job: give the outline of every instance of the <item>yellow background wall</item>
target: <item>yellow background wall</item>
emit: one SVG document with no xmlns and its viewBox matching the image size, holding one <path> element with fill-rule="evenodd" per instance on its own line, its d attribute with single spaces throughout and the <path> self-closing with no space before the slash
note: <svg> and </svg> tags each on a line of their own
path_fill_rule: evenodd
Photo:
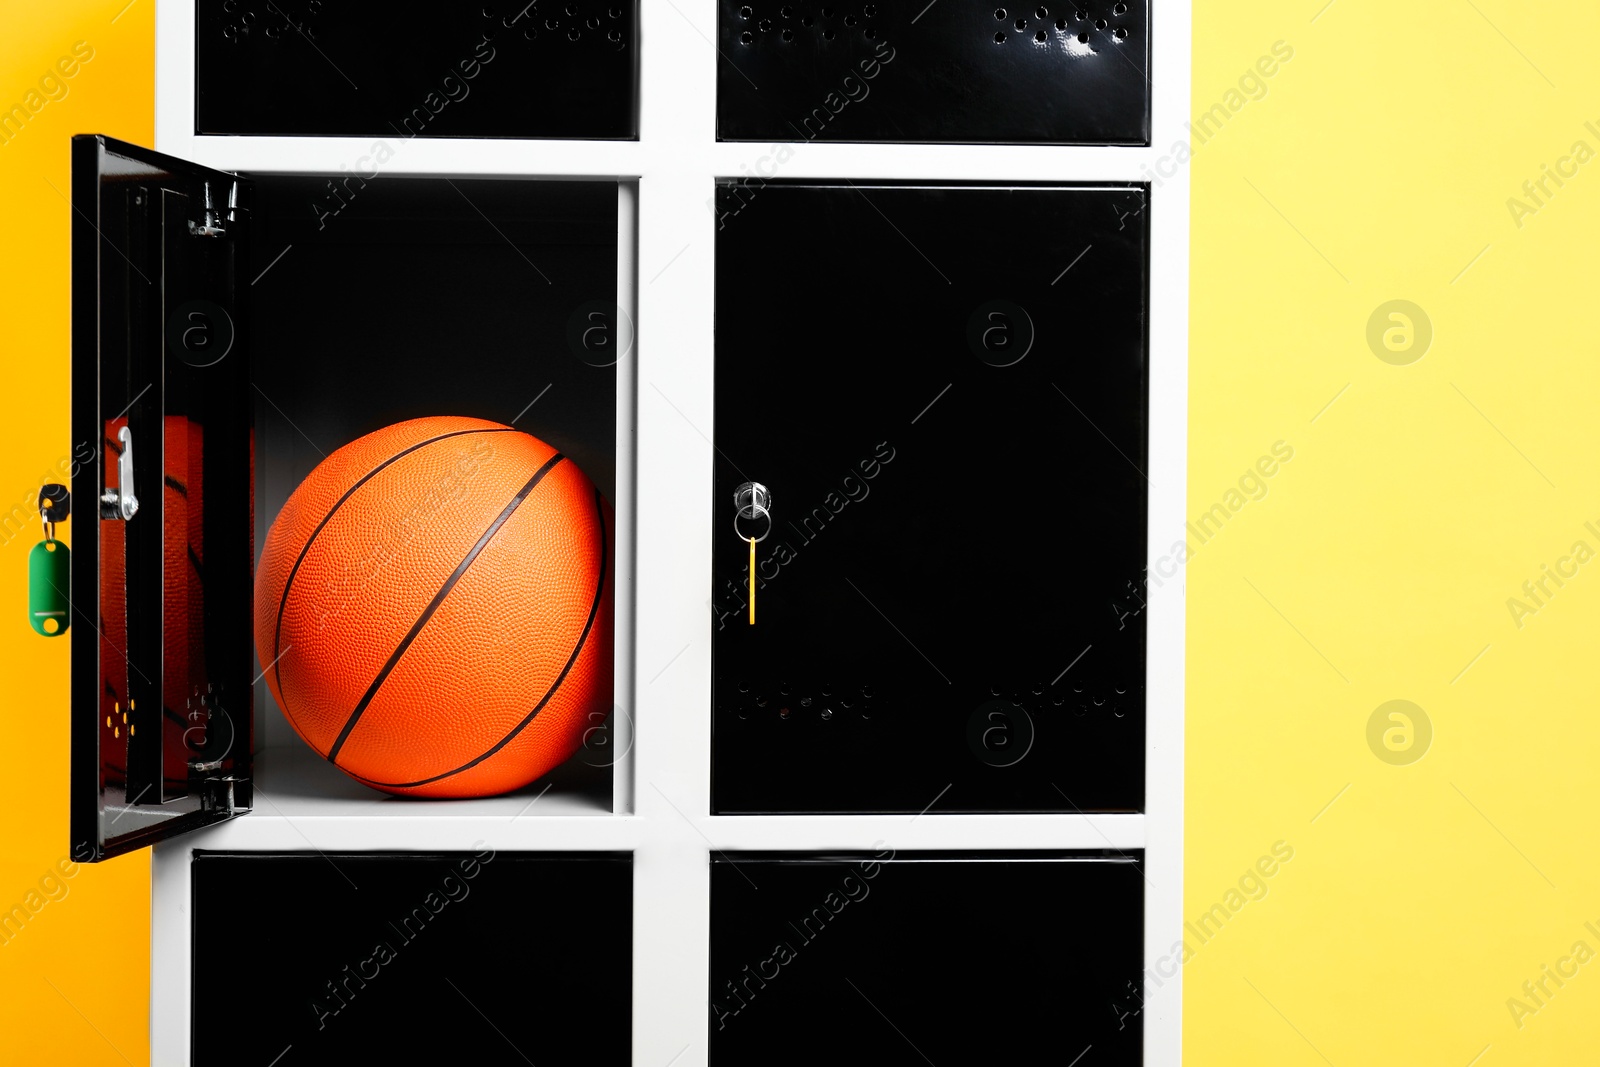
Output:
<svg viewBox="0 0 1600 1067">
<path fill-rule="evenodd" d="M 27 552 L 42 536 L 34 504 L 42 476 L 73 452 L 69 434 L 69 330 L 70 134 L 99 131 L 147 145 L 153 142 L 153 0 L 40 4 L 0 0 L 0 109 L 44 103 L 0 148 L 0 462 L 0 604 L 7 605 L 0 631 L 0 674 L 5 728 L 0 747 L 0 914 L 38 904 L 30 919 L 0 947 L 0 1061 L 9 1064 L 146 1064 L 148 1060 L 150 870 L 147 852 L 96 865 L 56 867 L 68 857 L 67 793 L 69 740 L 67 714 L 68 638 L 39 638 L 27 624 Z M 94 53 L 70 78 L 39 83 L 82 40 Z M 29 525 L 19 534 L 9 515 L 17 504 L 29 513 Z M 70 545 L 76 513 L 61 532 Z"/>
<path fill-rule="evenodd" d="M 1600 563 L 1562 564 L 1572 576 L 1517 626 L 1506 601 L 1583 542 L 1600 552 L 1600 471 L 1594 461 L 1600 381 L 1594 325 L 1600 162 L 1562 164 L 1572 176 L 1518 225 L 1506 202 L 1583 142 L 1600 152 L 1600 69 L 1592 59 L 1600 9 L 1578 2 L 1532 5 L 1504 0 L 1198 0 L 1193 111 L 1199 116 L 1281 39 L 1295 54 L 1194 153 L 1189 516 L 1198 520 L 1276 440 L 1291 444 L 1295 456 L 1195 554 L 1188 568 L 1186 918 L 1197 922 L 1280 839 L 1295 853 L 1202 944 L 1184 970 L 1186 1063 L 1201 1065 L 1433 1064 L 1460 1067 L 1595 1063 L 1600 962 L 1560 964 L 1578 941 L 1600 953 L 1600 856 L 1593 844 L 1599 806 Z M 1380 704 L 1399 699 L 1420 706 L 1434 729 L 1428 752 L 1407 766 L 1382 762 L 1367 745 L 1367 721 Z M 1434 326 L 1430 350 L 1406 366 L 1379 360 L 1365 338 L 1370 315 L 1396 298 L 1419 305 Z M 1546 965 L 1577 972 L 1534 1002 L 1520 988 Z M 1538 1011 L 1513 1020 L 1508 997 Z"/>
<path fill-rule="evenodd" d="M 1198 0 L 1195 12 L 1194 116 L 1221 105 L 1193 142 L 1193 205 L 1190 518 L 1211 514 L 1189 564 L 1186 914 L 1185 1051 L 1189 1064 L 1542 1064 L 1587 1062 L 1600 1009 L 1600 967 L 1573 946 L 1600 951 L 1600 874 L 1587 815 L 1600 809 L 1594 634 L 1600 633 L 1600 566 L 1571 556 L 1576 541 L 1600 552 L 1600 478 L 1591 467 L 1600 373 L 1591 326 L 1594 235 L 1600 218 L 1600 131 L 1600 75 L 1590 55 L 1600 13 L 1579 3 L 1531 8 L 1504 0 L 1308 0 Z M 0 46 L 0 103 L 18 102 L 81 39 L 95 55 L 1 152 L 0 361 L 7 415 L 0 423 L 0 513 L 32 501 L 41 473 L 68 455 L 68 134 L 92 130 L 151 144 L 154 1 L 28 5 L 6 0 Z M 147 1063 L 149 860 L 139 854 L 77 871 L 0 952 L 0 1040 L 11 1063 Z M 22 903 L 65 853 L 67 643 L 36 638 L 18 610 L 0 633 L 8 731 L 0 752 L 0 907 Z M 1427 352 L 1369 347 L 1368 319 L 1392 300 L 1411 301 L 1433 326 Z M 1419 730 L 1368 745 L 1368 719 L 1391 699 L 1415 703 L 1433 731 L 1424 755 Z M 0 545 L 0 603 L 22 605 L 34 528 Z M 1521 588 L 1545 566 L 1571 574 L 1533 600 Z M 1244 477 L 1280 441 L 1294 452 L 1267 477 Z M 1280 841 L 1294 856 L 1248 876 Z M 1293 58 L 1256 66 L 1281 41 Z"/>
</svg>

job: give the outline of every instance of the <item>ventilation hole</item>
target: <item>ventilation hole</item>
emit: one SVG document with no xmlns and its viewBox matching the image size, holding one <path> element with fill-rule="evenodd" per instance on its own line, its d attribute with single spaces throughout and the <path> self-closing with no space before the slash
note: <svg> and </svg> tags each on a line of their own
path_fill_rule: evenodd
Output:
<svg viewBox="0 0 1600 1067">
<path fill-rule="evenodd" d="M 614 43 L 620 43 L 622 39 L 622 33 L 618 30 L 611 30 L 607 36 L 610 41 Z"/>
<path fill-rule="evenodd" d="M 224 11 L 228 13 L 232 13 L 237 11 L 237 0 L 226 0 L 223 6 Z M 492 17 L 492 12 L 486 8 L 484 12 L 485 17 Z"/>
<path fill-rule="evenodd" d="M 1055 26 L 1058 31 L 1065 31 L 1067 27 L 1067 20 L 1064 18 L 1060 18 L 1056 20 Z"/>
<path fill-rule="evenodd" d="M 569 16 L 576 16 L 578 13 L 577 5 L 573 4 L 568 4 L 565 8 L 565 13 Z"/>
<path fill-rule="evenodd" d="M 876 6 L 870 4 L 863 7 L 863 17 L 871 18 L 875 17 L 877 12 Z"/>
<path fill-rule="evenodd" d="M 490 40 L 494 39 L 498 32 L 498 28 L 494 26 L 488 26 L 481 32 L 485 40 Z"/>
<path fill-rule="evenodd" d="M 865 35 L 867 39 L 872 40 L 877 39 L 878 35 L 876 28 L 870 26 L 865 29 Z"/>
<path fill-rule="evenodd" d="M 1118 40 L 1125 40 L 1128 36 L 1128 29 L 1119 27 L 1114 32 L 1114 37 Z"/>
<path fill-rule="evenodd" d="M 1086 33 L 1081 33 L 1078 37 L 1079 44 L 1087 44 L 1089 41 L 1089 35 Z"/>
<path fill-rule="evenodd" d="M 560 25 L 559 19 L 552 18 L 546 20 L 545 26 L 547 30 L 555 30 L 559 29 Z"/>
<path fill-rule="evenodd" d="M 280 31 L 278 27 L 269 27 L 266 31 L 266 36 L 270 39 L 277 39 L 280 35 Z"/>
<path fill-rule="evenodd" d="M 622 14 L 621 8 L 617 7 L 612 7 L 608 12 L 609 17 L 613 19 L 620 19 Z"/>
<path fill-rule="evenodd" d="M 823 7 L 820 12 L 822 17 L 826 19 L 831 19 L 834 14 L 834 9 L 830 7 Z"/>
<path fill-rule="evenodd" d="M 741 19 L 749 20 L 753 15 L 753 9 L 747 5 L 740 8 L 739 14 Z"/>
<path fill-rule="evenodd" d="M 1128 7 L 1126 3 L 1116 3 L 1113 8 L 1113 13 L 1119 15 L 1127 13 Z"/>
<path fill-rule="evenodd" d="M 1082 9 L 1077 9 L 1074 13 L 1074 19 L 1080 22 L 1084 21 L 1089 17 L 1086 11 Z"/>
<path fill-rule="evenodd" d="M 802 25 L 809 27 L 814 24 L 814 19 L 811 15 L 806 15 L 801 18 Z"/>
<path fill-rule="evenodd" d="M 858 24 L 858 20 L 855 16 L 851 15 L 845 17 L 844 22 L 847 27 L 853 27 Z"/>
<path fill-rule="evenodd" d="M 1035 16 L 1038 19 L 1042 20 L 1047 19 L 1049 13 L 1047 8 L 1042 6 L 1036 9 Z"/>
<path fill-rule="evenodd" d="M 748 45 L 753 43 L 754 35 L 749 31 L 744 31 L 740 36 L 741 43 Z"/>
<path fill-rule="evenodd" d="M 773 27 L 772 21 L 769 19 L 762 19 L 758 24 L 758 28 L 763 32 L 770 32 Z"/>
<path fill-rule="evenodd" d="M 779 708 L 779 718 L 786 720 L 791 717 L 791 710 L 787 706 Z"/>
<path fill-rule="evenodd" d="M 575 42 L 579 40 L 581 36 L 581 31 L 576 27 L 572 27 L 568 32 L 568 40 Z"/>
<path fill-rule="evenodd" d="M 995 18 L 1002 21 L 1006 19 L 1007 13 L 1004 8 L 997 8 L 994 13 Z"/>
<path fill-rule="evenodd" d="M 1040 30 L 1035 35 L 1035 42 L 1043 44 L 1048 40 L 1048 35 L 1045 30 Z"/>
<path fill-rule="evenodd" d="M 832 29 L 827 29 L 823 35 L 825 40 L 831 41 L 836 38 L 836 32 Z"/>
<path fill-rule="evenodd" d="M 787 19 L 792 18 L 794 13 L 793 7 L 786 5 L 781 9 L 780 14 L 782 18 Z"/>
<path fill-rule="evenodd" d="M 590 29 L 598 29 L 601 21 L 598 17 L 593 17 L 585 21 L 586 27 Z"/>
<path fill-rule="evenodd" d="M 1104 19 L 1100 19 L 1095 22 L 1096 29 L 1103 30 L 1107 28 L 1108 22 Z"/>
<path fill-rule="evenodd" d="M 994 37 L 995 43 L 1002 44 L 1006 41 L 1006 34 L 1003 32 L 997 32 Z"/>
<path fill-rule="evenodd" d="M 1015 22 L 1016 29 L 1020 32 L 1027 30 L 1028 23 L 1026 18 L 1017 18 Z"/>
<path fill-rule="evenodd" d="M 526 40 L 535 40 L 538 36 L 538 32 L 535 27 L 529 26 L 522 32 Z"/>
<path fill-rule="evenodd" d="M 794 31 L 786 28 L 781 33 L 781 39 L 785 42 L 792 42 L 794 38 Z"/>
</svg>

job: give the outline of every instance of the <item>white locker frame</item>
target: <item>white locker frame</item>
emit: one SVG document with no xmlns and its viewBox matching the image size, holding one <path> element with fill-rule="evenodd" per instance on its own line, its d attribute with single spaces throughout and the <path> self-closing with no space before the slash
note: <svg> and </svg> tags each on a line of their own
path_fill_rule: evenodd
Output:
<svg viewBox="0 0 1600 1067">
<path fill-rule="evenodd" d="M 620 182 L 619 303 L 634 316 L 637 343 L 619 364 L 617 658 L 620 761 L 615 771 L 614 814 L 527 802 L 465 801 L 447 815 L 392 815 L 394 805 L 274 804 L 269 768 L 251 814 L 155 847 L 153 860 L 151 1048 L 157 1067 L 187 1066 L 191 1053 L 190 857 L 195 848 L 253 850 L 467 849 L 480 839 L 496 850 L 626 850 L 634 853 L 633 1062 L 638 1067 L 694 1067 L 708 1054 L 709 858 L 716 849 L 935 849 L 1106 848 L 1146 850 L 1144 1062 L 1165 1065 L 1181 1062 L 1181 976 L 1174 947 L 1182 939 L 1184 569 L 1147 582 L 1147 794 L 1144 814 L 712 817 L 710 811 L 711 550 L 714 218 L 708 207 L 715 178 L 765 178 L 1151 182 L 1149 566 L 1170 562 L 1171 547 L 1184 540 L 1186 478 L 1189 179 L 1172 148 L 1189 142 L 1191 8 L 1188 0 L 1152 0 L 1152 146 L 1143 148 L 807 143 L 778 165 L 778 146 L 715 140 L 717 0 L 642 0 L 640 16 L 640 139 L 634 142 L 386 138 L 398 150 L 382 174 L 600 178 Z M 337 173 L 369 155 L 376 138 L 196 136 L 194 0 L 160 0 L 156 18 L 156 150 L 225 171 Z M 249 984 L 250 968 L 228 965 L 227 982 Z"/>
</svg>

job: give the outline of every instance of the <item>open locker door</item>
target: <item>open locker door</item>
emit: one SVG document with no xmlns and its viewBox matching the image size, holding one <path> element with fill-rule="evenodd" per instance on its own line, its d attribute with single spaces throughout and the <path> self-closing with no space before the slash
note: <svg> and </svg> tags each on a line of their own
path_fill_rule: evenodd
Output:
<svg viewBox="0 0 1600 1067">
<path fill-rule="evenodd" d="M 246 256 L 248 182 L 100 135 L 75 136 L 72 148 L 72 428 L 75 455 L 94 454 L 74 468 L 71 489 L 76 502 L 71 578 L 71 853 L 77 861 L 98 861 L 244 812 L 250 807 L 251 721 L 252 442 L 249 363 L 237 294 Z"/>
</svg>

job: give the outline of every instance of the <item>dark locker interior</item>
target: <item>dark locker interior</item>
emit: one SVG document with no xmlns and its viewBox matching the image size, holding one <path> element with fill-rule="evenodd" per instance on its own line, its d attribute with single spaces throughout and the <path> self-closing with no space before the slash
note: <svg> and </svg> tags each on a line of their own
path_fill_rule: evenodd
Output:
<svg viewBox="0 0 1600 1067">
<path fill-rule="evenodd" d="M 566 452 L 611 500 L 615 500 L 615 353 L 583 345 L 591 308 L 613 317 L 616 308 L 617 186 L 610 182 L 546 181 L 385 177 L 363 184 L 324 177 L 257 176 L 251 275 L 253 374 L 258 413 L 269 439 L 268 463 L 282 464 L 291 490 L 329 451 L 387 424 L 429 415 L 466 415 L 515 425 Z M 282 500 L 268 495 L 265 519 L 269 524 Z"/>
</svg>

